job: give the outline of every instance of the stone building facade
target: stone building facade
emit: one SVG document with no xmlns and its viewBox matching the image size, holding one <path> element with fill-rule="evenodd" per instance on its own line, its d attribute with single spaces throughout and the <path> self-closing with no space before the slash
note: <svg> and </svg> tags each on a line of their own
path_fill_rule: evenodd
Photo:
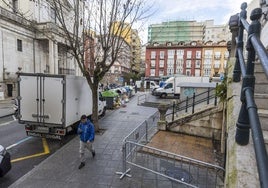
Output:
<svg viewBox="0 0 268 188">
<path fill-rule="evenodd" d="M 10 0 L 0 2 L 0 39 L 1 43 L 0 48 L 0 92 L 4 93 L 4 97 L 14 97 L 16 94 L 17 72 L 40 73 L 63 74 L 72 74 L 81 75 L 80 70 L 76 66 L 75 59 L 71 57 L 70 53 L 68 51 L 68 45 L 66 41 L 62 36 L 62 30 L 57 26 L 55 13 L 52 7 L 49 6 L 48 2 L 44 0 L 38 1 L 34 1 L 22 0 L 18 1 Z M 71 4 L 66 4 L 66 9 L 71 8 Z"/>
</svg>

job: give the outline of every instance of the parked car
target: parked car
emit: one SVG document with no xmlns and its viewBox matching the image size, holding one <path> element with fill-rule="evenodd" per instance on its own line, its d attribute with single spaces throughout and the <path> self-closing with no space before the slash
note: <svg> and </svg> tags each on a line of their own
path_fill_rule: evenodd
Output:
<svg viewBox="0 0 268 188">
<path fill-rule="evenodd" d="M 2 145 L 0 145 L 0 177 L 3 177 L 9 170 L 10 172 L 11 166 L 11 162 L 10 155 Z"/>
</svg>

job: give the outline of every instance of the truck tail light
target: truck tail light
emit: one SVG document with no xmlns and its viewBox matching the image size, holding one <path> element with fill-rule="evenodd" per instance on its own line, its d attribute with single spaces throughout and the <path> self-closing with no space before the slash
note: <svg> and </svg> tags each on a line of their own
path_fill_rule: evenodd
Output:
<svg viewBox="0 0 268 188">
<path fill-rule="evenodd" d="M 28 131 L 32 131 L 33 130 L 33 126 L 31 125 L 25 125 L 25 130 Z"/>
<path fill-rule="evenodd" d="M 57 132 L 56 130 L 57 134 L 61 135 L 65 135 L 65 130 L 57 130 Z"/>
</svg>

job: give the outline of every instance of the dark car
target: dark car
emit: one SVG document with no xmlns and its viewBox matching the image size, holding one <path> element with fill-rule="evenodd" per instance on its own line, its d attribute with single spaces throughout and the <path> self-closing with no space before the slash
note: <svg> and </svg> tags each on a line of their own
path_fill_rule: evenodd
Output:
<svg viewBox="0 0 268 188">
<path fill-rule="evenodd" d="M 10 155 L 2 145 L 0 145 L 0 177 L 3 177 L 11 168 L 11 160 Z"/>
</svg>

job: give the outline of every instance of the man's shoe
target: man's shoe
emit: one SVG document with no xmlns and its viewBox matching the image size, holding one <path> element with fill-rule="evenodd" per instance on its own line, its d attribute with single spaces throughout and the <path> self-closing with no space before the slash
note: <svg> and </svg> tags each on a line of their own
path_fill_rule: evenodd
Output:
<svg viewBox="0 0 268 188">
<path fill-rule="evenodd" d="M 85 162 L 81 162 L 78 168 L 79 169 L 80 169 L 85 166 Z"/>
<path fill-rule="evenodd" d="M 92 155 L 94 159 L 95 156 L 95 151 L 92 151 Z"/>
</svg>

